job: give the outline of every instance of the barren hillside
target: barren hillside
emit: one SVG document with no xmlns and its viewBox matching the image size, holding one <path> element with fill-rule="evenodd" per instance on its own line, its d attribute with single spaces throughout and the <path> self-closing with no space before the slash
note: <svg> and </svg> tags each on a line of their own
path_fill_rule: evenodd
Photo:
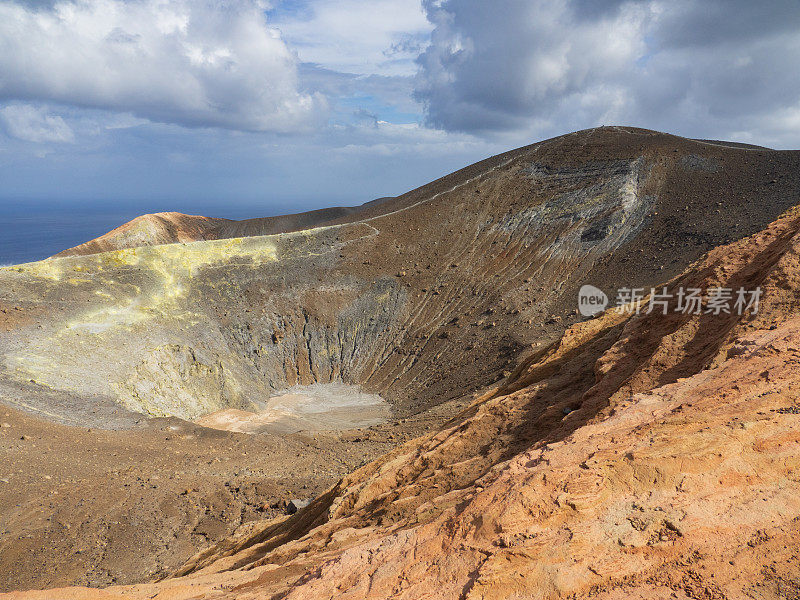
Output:
<svg viewBox="0 0 800 600">
<path fill-rule="evenodd" d="M 0 401 L 10 407 L 2 434 L 4 458 L 35 465 L 41 450 L 68 452 L 71 437 L 86 455 L 104 455 L 34 481 L 0 473 L 17 492 L 2 507 L 0 549 L 12 588 L 133 583 L 174 569 L 199 547 L 212 545 L 177 571 L 181 578 L 96 593 L 98 598 L 401 597 L 691 597 L 777 597 L 796 587 L 797 435 L 793 378 L 798 294 L 796 237 L 800 220 L 792 208 L 800 197 L 800 154 L 695 141 L 639 129 L 602 128 L 555 138 L 481 162 L 412 192 L 296 232 L 158 245 L 168 239 L 113 251 L 57 258 L 0 270 Z M 246 436 L 185 423 L 223 410 L 259 411 L 269 395 L 295 385 L 352 383 L 389 401 L 388 422 L 358 430 Z M 758 314 L 622 314 L 613 310 L 585 322 L 575 313 L 577 289 L 586 282 L 612 290 L 668 284 L 670 288 L 763 287 Z M 35 496 L 56 486 L 62 498 L 82 498 L 103 471 L 119 483 L 87 500 L 86 515 L 65 508 L 58 522 L 49 521 L 60 499 Z M 317 498 L 295 516 L 281 516 L 270 505 L 291 494 Z M 111 501 L 128 520 L 94 518 Z M 150 532 L 169 505 L 169 533 Z M 146 455 L 160 446 L 175 458 L 148 462 Z M 79 555 L 80 569 L 64 568 L 66 551 Z M 76 590 L 45 593 L 39 597 L 82 597 Z M 34 439 L 20 440 L 18 426 L 36 429 Z M 189 466 L 219 458 L 227 468 Z M 52 553 L 46 547 L 62 537 L 71 541 Z M 17 534 L 23 522 L 31 523 L 29 539 Z M 148 523 L 131 545 L 135 523 Z M 32 555 L 46 568 L 25 568 Z M 217 526 L 197 529 L 205 515 Z"/>
</svg>

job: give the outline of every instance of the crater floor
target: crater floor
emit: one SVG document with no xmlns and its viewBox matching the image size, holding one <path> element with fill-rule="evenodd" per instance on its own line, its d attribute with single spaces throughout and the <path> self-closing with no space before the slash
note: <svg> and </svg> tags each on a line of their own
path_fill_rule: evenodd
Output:
<svg viewBox="0 0 800 600">
<path fill-rule="evenodd" d="M 323 384 L 319 383 L 305 386 L 295 386 L 277 393 L 270 397 L 263 410 L 256 412 L 233 409 L 225 409 L 200 417 L 195 423 L 211 428 L 242 433 L 293 433 L 301 431 L 334 431 L 368 427 L 386 422 L 390 416 L 390 405 L 380 395 L 367 393 L 358 386 L 336 382 Z"/>
</svg>

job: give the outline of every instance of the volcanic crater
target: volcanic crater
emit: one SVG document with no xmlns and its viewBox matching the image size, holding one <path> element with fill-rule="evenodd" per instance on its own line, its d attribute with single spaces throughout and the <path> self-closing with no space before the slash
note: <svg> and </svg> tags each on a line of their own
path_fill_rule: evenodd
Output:
<svg viewBox="0 0 800 600">
<path fill-rule="evenodd" d="M 212 447 L 202 460 L 224 457 L 228 470 L 178 473 L 166 463 L 136 464 L 135 478 L 148 482 L 170 471 L 170 481 L 140 506 L 120 490 L 96 497 L 92 509 L 100 511 L 109 498 L 124 498 L 125 509 L 89 518 L 63 508 L 62 521 L 72 531 L 53 546 L 57 528 L 40 513 L 42 482 L 19 482 L 25 491 L 3 506 L 1 545 L 9 575 L 4 587 L 126 583 L 168 574 L 204 546 L 223 539 L 244 522 L 278 514 L 288 494 L 319 497 L 344 474 L 406 440 L 474 416 L 473 400 L 516 389 L 522 374 L 578 321 L 576 291 L 591 283 L 610 294 L 622 287 L 650 288 L 676 277 L 712 248 L 758 232 L 799 201 L 800 159 L 797 153 L 689 139 L 628 127 L 604 127 L 562 136 L 487 159 L 406 194 L 354 207 L 243 222 L 168 213 L 149 215 L 48 260 L 0 269 L 0 401 L 12 409 L 13 428 L 36 428 L 56 451 L 69 445 L 67 431 L 80 430 L 73 443 L 115 452 L 129 444 L 165 444 L 185 466 Z M 202 496 L 174 514 L 168 535 L 140 535 L 129 548 L 118 543 L 130 531 L 114 515 L 138 522 L 154 522 L 152 503 L 161 506 L 184 485 L 189 498 L 202 486 Z M 102 473 L 115 471 L 124 487 L 134 467 L 108 457 L 74 476 L 60 475 L 61 498 L 80 497 Z M 479 448 L 476 454 L 506 460 L 533 440 L 520 434 L 505 449 Z M 65 549 L 96 548 L 100 529 L 104 547 L 86 552 L 81 570 L 58 563 Z M 315 513 L 286 539 L 301 537 L 328 506 L 321 499 Z M 34 534 L 23 544 L 10 538 L 26 517 Z M 270 470 L 243 474 L 259 451 Z M 220 509 L 204 510 L 220 487 L 229 489 Z M 35 556 L 46 567 L 35 571 L 16 563 Z M 601 403 L 579 418 L 588 423 L 605 407 Z M 208 441 L 203 451 L 173 438 Z M 581 410 L 580 393 L 562 415 Z M 354 453 L 331 467 L 329 457 Z M 572 376 L 593 379 L 584 366 Z M 377 521 L 392 522 L 391 511 Z"/>
</svg>

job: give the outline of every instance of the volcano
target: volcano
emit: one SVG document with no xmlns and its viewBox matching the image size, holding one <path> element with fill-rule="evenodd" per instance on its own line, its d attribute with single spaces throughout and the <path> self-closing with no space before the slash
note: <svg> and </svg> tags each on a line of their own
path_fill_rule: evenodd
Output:
<svg viewBox="0 0 800 600">
<path fill-rule="evenodd" d="M 0 401 L 5 406 L 4 483 L 15 491 L 0 500 L 0 562 L 6 590 L 78 585 L 140 584 L 98 592 L 77 589 L 10 597 L 185 598 L 657 597 L 677 590 L 691 598 L 797 589 L 797 413 L 793 394 L 797 305 L 796 210 L 800 189 L 800 152 L 680 137 L 629 127 L 604 127 L 561 136 L 490 158 L 408 193 L 355 207 L 244 221 L 165 213 L 143 217 L 45 261 L 0 268 Z M 588 319 L 578 312 L 578 289 L 591 284 L 615 300 L 622 289 L 763 289 L 763 306 L 742 315 L 606 311 Z M 290 496 L 312 501 L 294 515 L 282 514 Z"/>
</svg>

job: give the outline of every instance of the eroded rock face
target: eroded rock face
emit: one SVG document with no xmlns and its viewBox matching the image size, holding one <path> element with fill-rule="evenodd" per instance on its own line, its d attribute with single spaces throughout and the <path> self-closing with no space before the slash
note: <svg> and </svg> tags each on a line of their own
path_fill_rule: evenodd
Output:
<svg viewBox="0 0 800 600">
<path fill-rule="evenodd" d="M 116 391 L 123 406 L 131 411 L 161 417 L 174 416 L 190 420 L 224 408 L 248 408 L 251 404 L 243 399 L 237 381 L 229 376 L 221 360 L 208 360 L 198 355 L 193 347 L 171 344 L 154 347 L 141 362 L 137 364 L 127 379 L 117 384 Z"/>
</svg>

